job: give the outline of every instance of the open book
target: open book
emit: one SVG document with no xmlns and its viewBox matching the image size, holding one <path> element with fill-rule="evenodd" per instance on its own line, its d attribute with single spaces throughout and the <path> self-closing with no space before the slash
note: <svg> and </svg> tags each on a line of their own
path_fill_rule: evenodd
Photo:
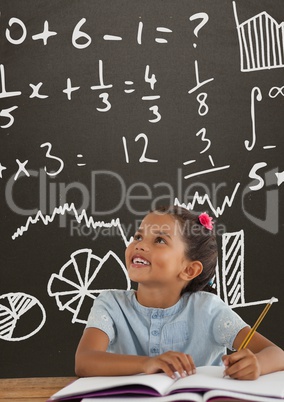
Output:
<svg viewBox="0 0 284 402">
<path fill-rule="evenodd" d="M 143 397 L 147 397 L 147 402 L 158 401 L 168 402 L 175 401 L 187 401 L 200 402 L 213 400 L 213 398 L 224 398 L 224 400 L 243 400 L 250 401 L 267 402 L 280 400 L 284 402 L 284 371 L 264 375 L 253 381 L 241 381 L 228 378 L 223 378 L 223 372 L 224 368 L 213 366 L 197 367 L 197 373 L 193 375 L 183 378 L 179 377 L 172 379 L 163 373 L 153 374 L 144 374 L 125 376 L 89 377 L 79 379 L 59 391 L 50 398 L 49 401 L 56 401 L 82 399 L 87 402 L 100 402 L 100 397 L 104 397 L 104 402 L 126 400 L 126 395 L 128 402 L 135 401 L 135 396 Z"/>
</svg>

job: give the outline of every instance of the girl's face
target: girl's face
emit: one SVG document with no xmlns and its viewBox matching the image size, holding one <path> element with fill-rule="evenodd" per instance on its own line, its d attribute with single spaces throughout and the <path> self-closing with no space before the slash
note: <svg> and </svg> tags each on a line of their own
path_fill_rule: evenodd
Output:
<svg viewBox="0 0 284 402">
<path fill-rule="evenodd" d="M 180 275 L 189 262 L 185 255 L 185 245 L 181 236 L 181 229 L 178 222 L 171 216 L 166 214 L 160 215 L 156 213 L 149 213 L 143 220 L 135 235 L 132 243 L 127 247 L 125 255 L 126 263 L 130 279 L 135 282 L 158 286 L 175 286 L 178 282 L 182 289 L 184 282 Z"/>
</svg>

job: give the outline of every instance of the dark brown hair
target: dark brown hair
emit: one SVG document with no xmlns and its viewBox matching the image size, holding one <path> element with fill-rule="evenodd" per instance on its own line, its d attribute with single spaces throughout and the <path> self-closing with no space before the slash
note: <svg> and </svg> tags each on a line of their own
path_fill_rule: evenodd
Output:
<svg viewBox="0 0 284 402">
<path fill-rule="evenodd" d="M 206 229 L 199 221 L 198 217 L 199 215 L 195 214 L 184 208 L 177 206 L 173 206 L 169 207 L 159 207 L 153 211 L 154 213 L 167 214 L 173 217 L 179 224 L 180 234 L 186 246 L 186 257 L 193 261 L 199 260 L 203 266 L 203 270 L 201 274 L 192 280 L 183 291 L 183 293 L 188 291 L 191 292 L 195 292 L 201 290 L 216 293 L 215 289 L 211 286 L 211 282 L 215 274 L 218 254 L 218 248 L 215 234 L 213 230 Z"/>
</svg>

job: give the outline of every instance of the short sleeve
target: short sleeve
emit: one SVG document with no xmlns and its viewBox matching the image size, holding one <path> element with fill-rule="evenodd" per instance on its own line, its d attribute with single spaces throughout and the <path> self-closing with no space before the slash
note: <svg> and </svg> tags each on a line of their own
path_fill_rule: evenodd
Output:
<svg viewBox="0 0 284 402">
<path fill-rule="evenodd" d="M 86 328 L 97 328 L 101 330 L 107 334 L 109 338 L 110 344 L 114 340 L 115 336 L 115 332 L 113 319 L 109 313 L 109 306 L 105 302 L 104 297 L 99 296 L 95 299 L 92 307 L 89 314 L 86 326 Z"/>
<path fill-rule="evenodd" d="M 213 331 L 214 337 L 218 344 L 222 345 L 231 350 L 234 350 L 233 345 L 235 339 L 240 330 L 247 326 L 247 325 L 238 314 L 235 313 L 229 306 L 224 303 L 223 302 L 214 321 L 213 327 Z"/>
</svg>

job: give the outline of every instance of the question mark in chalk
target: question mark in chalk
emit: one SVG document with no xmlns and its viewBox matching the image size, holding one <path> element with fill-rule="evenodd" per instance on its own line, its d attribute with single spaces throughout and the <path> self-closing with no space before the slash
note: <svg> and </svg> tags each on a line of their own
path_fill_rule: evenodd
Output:
<svg viewBox="0 0 284 402">
<path fill-rule="evenodd" d="M 209 18 L 208 14 L 204 12 L 200 12 L 193 15 L 189 18 L 191 22 L 192 21 L 197 19 L 201 19 L 202 20 L 197 26 L 194 30 L 194 33 L 196 37 L 198 37 L 198 33 L 201 28 L 208 22 Z M 193 45 L 196 49 L 197 45 L 196 43 L 195 43 Z"/>
</svg>

